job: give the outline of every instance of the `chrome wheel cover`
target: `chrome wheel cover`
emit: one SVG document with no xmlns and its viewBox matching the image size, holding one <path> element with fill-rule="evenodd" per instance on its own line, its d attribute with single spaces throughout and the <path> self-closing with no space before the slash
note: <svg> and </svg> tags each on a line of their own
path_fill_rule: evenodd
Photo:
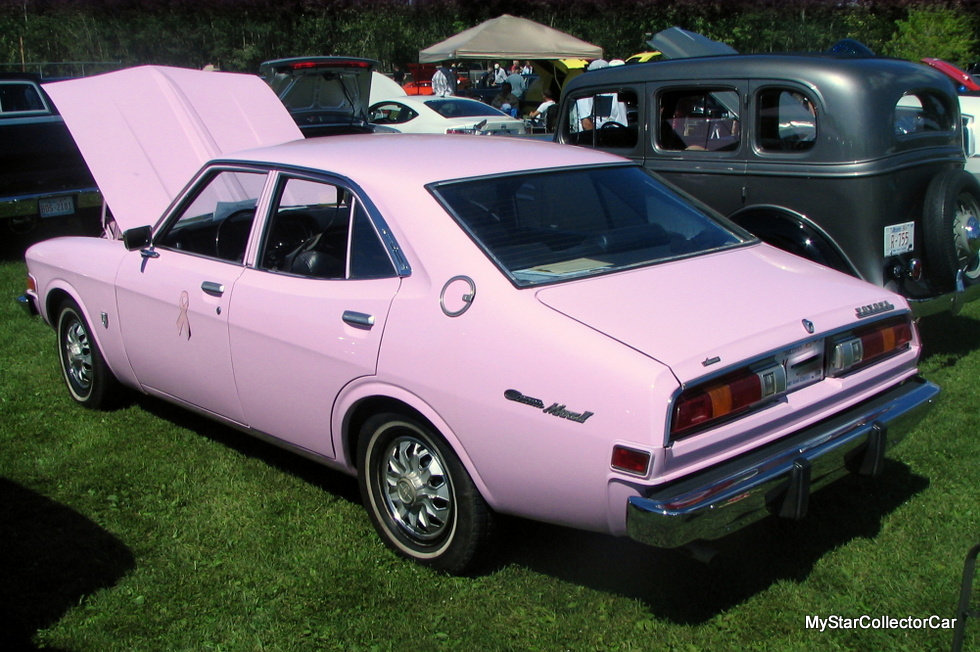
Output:
<svg viewBox="0 0 980 652">
<path fill-rule="evenodd" d="M 980 218 L 980 211 L 977 204 L 972 195 L 960 196 L 953 222 L 953 231 L 954 245 L 959 267 L 964 273 L 967 278 L 974 279 L 980 277 Z"/>
<path fill-rule="evenodd" d="M 63 344 L 63 356 L 65 372 L 69 380 L 80 392 L 84 393 L 91 390 L 93 375 L 92 347 L 87 331 L 79 319 L 73 317 L 65 328 Z"/>
<path fill-rule="evenodd" d="M 427 443 L 415 437 L 401 436 L 395 438 L 384 451 L 380 483 L 386 507 L 393 520 L 409 535 L 414 539 L 427 542 L 439 538 L 451 525 L 454 507 L 452 487 L 443 461 Z"/>
</svg>

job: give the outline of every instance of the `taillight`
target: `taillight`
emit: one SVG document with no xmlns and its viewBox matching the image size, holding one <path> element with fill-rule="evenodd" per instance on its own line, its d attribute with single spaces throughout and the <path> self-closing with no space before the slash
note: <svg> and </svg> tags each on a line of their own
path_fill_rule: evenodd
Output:
<svg viewBox="0 0 980 652">
<path fill-rule="evenodd" d="M 369 68 L 374 65 L 370 62 L 366 61 L 348 60 L 334 60 L 330 61 L 302 61 L 292 62 L 279 70 L 286 69 L 296 70 L 321 68 L 325 69 L 336 68 Z"/>
<path fill-rule="evenodd" d="M 636 475 L 646 475 L 648 470 L 651 457 L 650 453 L 618 445 L 613 447 L 611 466 L 615 469 Z"/>
<path fill-rule="evenodd" d="M 757 404 L 786 390 L 786 372 L 784 367 L 776 362 L 765 365 L 743 369 L 684 391 L 675 401 L 671 423 L 671 436 L 675 437 L 721 419 L 735 415 L 749 409 Z"/>
<path fill-rule="evenodd" d="M 827 375 L 838 376 L 869 364 L 879 359 L 908 348 L 912 339 L 912 327 L 908 317 L 879 322 L 831 339 Z"/>
</svg>

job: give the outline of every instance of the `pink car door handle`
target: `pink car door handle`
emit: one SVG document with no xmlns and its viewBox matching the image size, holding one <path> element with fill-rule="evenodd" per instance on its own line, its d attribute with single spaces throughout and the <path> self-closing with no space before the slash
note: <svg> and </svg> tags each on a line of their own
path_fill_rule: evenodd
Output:
<svg viewBox="0 0 980 652">
<path fill-rule="evenodd" d="M 225 289 L 223 284 L 208 281 L 202 282 L 201 288 L 205 293 L 212 296 L 219 297 L 223 295 Z"/>
<path fill-rule="evenodd" d="M 355 311 L 345 310 L 342 316 L 343 321 L 348 324 L 355 327 L 365 329 L 371 329 L 375 322 L 375 316 Z"/>
</svg>

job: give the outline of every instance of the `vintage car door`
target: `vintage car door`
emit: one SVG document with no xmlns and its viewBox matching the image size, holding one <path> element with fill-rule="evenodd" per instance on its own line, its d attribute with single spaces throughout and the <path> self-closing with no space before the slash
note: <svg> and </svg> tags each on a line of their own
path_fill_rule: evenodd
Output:
<svg viewBox="0 0 980 652">
<path fill-rule="evenodd" d="M 653 82 L 648 85 L 649 131 L 646 144 L 645 165 L 649 168 L 727 216 L 742 207 L 746 153 L 750 147 L 746 141 L 745 98 L 747 81 L 733 80 L 699 80 L 695 83 L 684 81 Z"/>
<path fill-rule="evenodd" d="M 228 338 L 228 320 L 232 289 L 244 270 L 243 262 L 256 207 L 268 174 L 259 171 L 219 170 L 205 176 L 186 202 L 155 235 L 153 248 L 131 252 L 117 274 L 117 303 L 125 347 L 136 377 L 147 392 L 172 398 L 243 424 L 244 416 L 236 389 Z"/>
<path fill-rule="evenodd" d="M 343 387 L 358 378 L 375 374 L 381 341 L 389 308 L 401 282 L 389 252 L 374 225 L 378 217 L 370 218 L 362 199 L 344 185 L 313 179 L 283 176 L 278 186 L 266 230 L 254 264 L 245 270 L 235 285 L 230 321 L 231 354 L 246 421 L 254 429 L 329 458 L 335 455 L 329 433 L 333 403 Z"/>
</svg>

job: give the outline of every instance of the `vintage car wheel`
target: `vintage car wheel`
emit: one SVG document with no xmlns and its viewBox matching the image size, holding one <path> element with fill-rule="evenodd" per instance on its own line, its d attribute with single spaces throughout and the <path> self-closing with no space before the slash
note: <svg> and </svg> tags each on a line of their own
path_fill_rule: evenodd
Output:
<svg viewBox="0 0 980 652">
<path fill-rule="evenodd" d="M 962 271 L 966 283 L 975 282 L 980 276 L 980 184 L 972 174 L 962 170 L 950 170 L 935 177 L 928 187 L 925 199 L 924 229 L 926 258 L 937 279 L 944 289 L 953 289 L 958 272 Z"/>
<path fill-rule="evenodd" d="M 66 300 L 58 311 L 57 327 L 59 358 L 63 376 L 73 399 L 84 406 L 94 409 L 103 409 L 112 406 L 118 398 L 122 388 L 106 364 L 96 341 L 91 335 L 91 330 L 77 304 L 72 300 Z"/>
<path fill-rule="evenodd" d="M 492 513 L 451 447 L 427 427 L 410 418 L 397 414 L 380 414 L 369 419 L 362 428 L 358 446 L 359 480 L 363 501 L 373 523 L 385 544 L 400 555 L 436 569 L 455 574 L 462 573 L 473 567 L 488 546 L 492 525 Z"/>
</svg>

